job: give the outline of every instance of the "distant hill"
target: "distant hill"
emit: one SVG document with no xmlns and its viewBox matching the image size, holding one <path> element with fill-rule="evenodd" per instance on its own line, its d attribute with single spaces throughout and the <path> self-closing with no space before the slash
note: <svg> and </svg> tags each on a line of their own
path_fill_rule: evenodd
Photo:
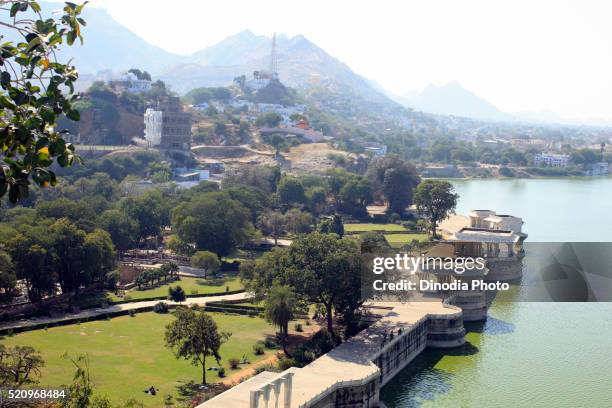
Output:
<svg viewBox="0 0 612 408">
<path fill-rule="evenodd" d="M 184 57 L 169 52 L 150 44 L 128 29 L 114 20 L 107 11 L 103 9 L 86 6 L 83 12 L 83 16 L 87 24 L 83 29 L 84 39 L 84 44 L 80 45 L 78 41 L 71 47 L 63 47 L 60 54 L 67 58 L 73 58 L 75 64 L 81 73 L 92 74 L 102 70 L 120 71 L 135 67 L 147 70 L 151 72 L 157 72 L 168 66 L 177 64 L 183 61 Z M 63 7 L 63 3 L 40 2 L 44 14 L 50 16 L 52 12 Z"/>
<path fill-rule="evenodd" d="M 161 79 L 170 84 L 174 90 L 183 93 L 195 87 L 208 86 L 222 86 L 231 83 L 234 77 L 243 74 L 249 76 L 256 70 L 267 70 L 270 64 L 271 38 L 264 36 L 258 36 L 247 30 L 229 37 L 214 45 L 190 55 L 185 62 L 166 69 L 160 75 Z M 276 37 L 276 45 L 279 76 L 282 82 L 292 87 L 303 88 L 322 83 L 329 82 L 341 83 L 354 89 L 362 96 L 381 102 L 393 103 L 379 91 L 373 88 L 367 80 L 356 74 L 345 64 L 333 57 L 301 35 L 290 37 L 281 35 Z"/>
<path fill-rule="evenodd" d="M 428 85 L 422 92 L 412 92 L 394 98 L 405 106 L 418 110 L 431 113 L 446 115 L 451 115 L 471 118 L 480 120 L 495 121 L 505 121 L 512 120 L 512 116 L 502 112 L 490 103 L 466 89 L 457 82 L 451 82 L 443 86 Z"/>
</svg>

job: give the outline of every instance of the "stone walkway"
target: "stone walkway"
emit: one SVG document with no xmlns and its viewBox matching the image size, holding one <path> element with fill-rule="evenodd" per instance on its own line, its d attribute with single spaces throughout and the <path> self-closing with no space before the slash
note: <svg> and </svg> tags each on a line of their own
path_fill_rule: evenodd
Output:
<svg viewBox="0 0 612 408">
<path fill-rule="evenodd" d="M 115 305 L 111 305 L 105 308 L 94 308 L 85 310 L 75 314 L 65 314 L 60 316 L 48 317 L 40 317 L 0 323 L 0 330 L 22 329 L 27 327 L 31 327 L 50 324 L 77 319 L 87 319 L 103 315 L 110 315 L 132 310 L 136 311 L 152 307 L 161 301 L 169 305 L 179 305 L 177 302 L 165 300 L 154 300 L 150 301 L 138 301 Z M 188 298 L 183 302 L 180 305 L 191 305 L 196 304 L 201 306 L 211 302 L 233 300 L 241 300 L 249 297 L 245 292 L 236 294 Z"/>
</svg>

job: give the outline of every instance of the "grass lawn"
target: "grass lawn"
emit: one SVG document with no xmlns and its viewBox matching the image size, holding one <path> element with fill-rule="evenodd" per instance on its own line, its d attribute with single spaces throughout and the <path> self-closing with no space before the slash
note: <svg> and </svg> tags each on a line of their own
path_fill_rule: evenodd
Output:
<svg viewBox="0 0 612 408">
<path fill-rule="evenodd" d="M 74 357 L 78 354 L 85 353 L 89 356 L 90 372 L 96 393 L 108 396 L 114 404 L 133 398 L 141 401 L 148 407 L 162 407 L 164 395 L 171 394 L 176 398 L 181 398 L 178 387 L 193 381 L 197 383 L 201 382 L 201 368 L 185 360 L 177 360 L 170 349 L 165 347 L 164 336 L 165 327 L 174 317 L 170 314 L 158 314 L 151 312 L 111 319 L 26 332 L 2 338 L 0 343 L 6 345 L 29 345 L 40 351 L 45 361 L 45 366 L 42 371 L 41 385 L 55 387 L 70 383 L 74 372 L 71 362 L 61 357 L 65 352 Z M 254 362 L 271 355 L 275 350 L 267 350 L 264 356 L 253 356 L 252 345 L 274 332 L 274 328 L 262 318 L 211 313 L 220 330 L 232 332 L 232 337 L 221 347 L 222 363 L 228 376 L 237 371 L 230 370 L 227 364 L 229 358 L 240 358 L 246 353 L 249 360 Z M 152 385 L 160 390 L 156 396 L 144 395 L 144 390 Z M 207 371 L 207 382 L 215 382 L 220 379 L 215 371 Z M 207 366 L 217 366 L 211 357 L 207 362 Z"/>
<path fill-rule="evenodd" d="M 404 234 L 388 234 L 384 235 L 388 243 L 393 247 L 400 247 L 410 242 L 415 239 L 421 242 L 428 240 L 428 234 L 424 233 L 408 233 Z"/>
<path fill-rule="evenodd" d="M 131 300 L 136 300 L 146 298 L 161 296 L 168 296 L 168 287 L 177 285 L 181 286 L 187 295 L 194 294 L 196 290 L 198 294 L 207 294 L 216 293 L 223 294 L 228 286 L 230 291 L 244 289 L 236 275 L 230 275 L 213 279 L 209 279 L 186 277 L 182 277 L 179 281 L 175 281 L 149 289 L 139 290 L 135 288 L 125 292 L 125 294 L 130 296 Z M 121 298 L 110 292 L 109 297 L 111 302 L 121 300 Z"/>
<path fill-rule="evenodd" d="M 400 225 L 391 223 L 386 224 L 366 223 L 349 223 L 344 225 L 345 232 L 357 232 L 380 231 L 406 231 L 406 228 Z"/>
</svg>

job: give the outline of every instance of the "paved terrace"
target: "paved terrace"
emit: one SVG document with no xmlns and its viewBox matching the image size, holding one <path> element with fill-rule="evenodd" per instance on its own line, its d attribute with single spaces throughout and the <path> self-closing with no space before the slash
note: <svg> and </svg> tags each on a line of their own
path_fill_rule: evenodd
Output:
<svg viewBox="0 0 612 408">
<path fill-rule="evenodd" d="M 311 403 L 319 397 L 326 395 L 328 390 L 341 382 L 361 382 L 379 375 L 378 367 L 372 362 L 381 350 L 381 344 L 386 332 L 390 333 L 392 329 L 397 333 L 397 329 L 401 328 L 405 331 L 430 315 L 447 315 L 460 313 L 459 309 L 443 305 L 441 301 L 402 303 L 380 302 L 372 303 L 367 306 L 379 308 L 384 316 L 368 328 L 303 368 L 292 368 L 286 371 L 294 373 L 290 407 L 297 408 L 307 403 Z M 197 408 L 213 408 L 248 407 L 250 391 L 258 388 L 281 375 L 265 372 L 246 381 L 210 400 L 202 404 Z"/>
</svg>

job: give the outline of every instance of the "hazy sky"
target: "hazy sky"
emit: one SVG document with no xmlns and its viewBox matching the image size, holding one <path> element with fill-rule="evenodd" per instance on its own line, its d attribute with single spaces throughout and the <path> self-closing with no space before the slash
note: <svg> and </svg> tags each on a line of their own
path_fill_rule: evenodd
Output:
<svg viewBox="0 0 612 408">
<path fill-rule="evenodd" d="M 524 0 L 501 1 L 437 0 L 412 1 L 388 0 L 364 1 L 332 0 L 284 1 L 262 0 L 169 1 L 147 0 L 92 0 L 94 6 L 107 8 L 114 18 L 151 43 L 173 52 L 187 54 L 211 45 L 234 33 L 248 28 L 257 34 L 285 33 L 289 35 L 302 34 L 329 53 L 347 64 L 356 72 L 376 81 L 394 93 L 423 88 L 431 83 L 439 85 L 455 80 L 506 112 L 551 110 L 569 119 L 603 119 L 612 121 L 612 2 L 579 0 L 572 1 Z"/>
</svg>

